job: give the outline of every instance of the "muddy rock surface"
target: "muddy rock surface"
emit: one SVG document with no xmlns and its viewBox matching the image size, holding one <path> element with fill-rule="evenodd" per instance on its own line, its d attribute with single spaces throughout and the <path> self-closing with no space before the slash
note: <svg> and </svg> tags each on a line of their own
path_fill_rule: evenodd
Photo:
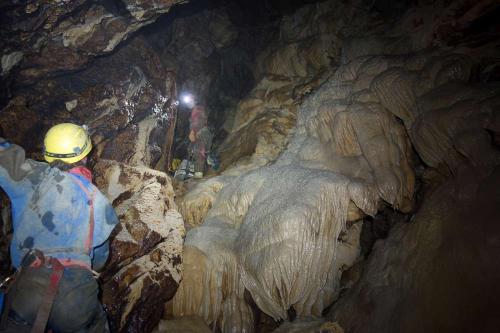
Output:
<svg viewBox="0 0 500 333">
<path fill-rule="evenodd" d="M 474 192 L 475 197 L 461 198 L 458 192 L 464 190 L 460 180 L 448 181 L 430 192 L 410 224 L 397 224 L 391 231 L 387 239 L 377 241 L 359 282 L 346 292 L 329 313 L 327 317 L 340 323 L 346 332 L 468 332 L 476 330 L 484 332 L 496 332 L 498 321 L 493 309 L 498 308 L 500 288 L 496 282 L 500 277 L 500 272 L 491 264 L 495 259 L 489 256 L 499 250 L 498 236 L 500 231 L 497 222 L 500 217 L 498 210 L 499 201 L 498 188 L 500 174 L 498 166 L 491 175 L 477 183 L 478 187 Z"/>
<path fill-rule="evenodd" d="M 182 278 L 182 245 L 185 232 L 183 220 L 176 208 L 173 198 L 173 191 L 170 178 L 163 173 L 143 167 L 133 167 L 108 160 L 102 160 L 94 167 L 98 175 L 96 182 L 112 202 L 120 221 L 111 239 L 111 251 L 106 268 L 101 277 L 103 296 L 103 303 L 108 315 L 112 329 L 117 332 L 147 332 L 152 330 L 161 318 L 163 304 L 174 295 Z"/>
</svg>

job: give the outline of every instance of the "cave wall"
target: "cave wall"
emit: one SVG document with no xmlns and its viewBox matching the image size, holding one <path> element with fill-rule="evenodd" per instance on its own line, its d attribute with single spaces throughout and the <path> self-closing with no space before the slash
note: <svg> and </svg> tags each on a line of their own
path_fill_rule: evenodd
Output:
<svg viewBox="0 0 500 333">
<path fill-rule="evenodd" d="M 4 4 L 1 40 L 3 51 L 2 93 L 2 105 L 0 130 L 5 137 L 26 147 L 28 154 L 38 158 L 44 133 L 55 123 L 70 121 L 88 125 L 96 147 L 93 156 L 101 156 L 123 162 L 156 167 L 162 156 L 170 150 L 171 143 L 165 140 L 174 130 L 177 110 L 173 103 L 177 97 L 175 91 L 176 79 L 175 74 L 164 67 L 158 55 L 144 39 L 129 37 L 142 27 L 150 24 L 180 1 L 142 1 L 120 2 L 106 1 L 95 3 L 88 1 L 55 2 L 36 1 L 19 4 Z M 168 170 L 169 156 L 158 169 Z M 10 50 L 20 55 L 14 63 Z"/>
<path fill-rule="evenodd" d="M 475 331 L 494 332 L 498 330 L 498 318 L 495 310 L 499 305 L 498 296 L 500 292 L 497 282 L 500 276 L 498 269 L 494 263 L 499 249 L 498 238 L 499 202 L 498 197 L 499 171 L 497 166 L 490 175 L 478 181 L 476 191 L 464 190 L 464 183 L 459 179 L 448 180 L 433 188 L 429 188 L 420 209 L 412 218 L 410 223 L 399 223 L 391 230 L 387 239 L 377 241 L 371 255 L 352 281 L 352 287 L 346 291 L 325 317 L 330 320 L 339 322 L 346 332 L 471 332 Z M 459 192 L 473 193 L 473 197 L 461 198 Z"/>
<path fill-rule="evenodd" d="M 74 24 L 61 23 L 65 29 L 79 30 L 79 44 L 66 45 L 58 39 L 53 42 L 61 42 L 65 52 L 54 51 L 47 55 L 38 50 L 29 51 L 37 56 L 50 59 L 51 63 L 34 66 L 34 60 L 28 57 L 12 66 L 2 77 L 2 82 L 6 87 L 0 131 L 14 141 L 27 147 L 29 153 L 37 157 L 41 144 L 39 139 L 51 125 L 63 121 L 71 121 L 88 124 L 98 149 L 93 155 L 131 164 L 139 163 L 161 170 L 167 170 L 173 155 L 184 157 L 186 149 L 190 108 L 182 103 L 178 105 L 173 104 L 184 93 L 191 93 L 197 102 L 207 106 L 210 127 L 214 130 L 217 143 L 226 136 L 225 120 L 232 113 L 240 99 L 247 94 L 255 79 L 254 62 L 257 53 L 271 41 L 275 30 L 274 18 L 260 18 L 261 11 L 250 17 L 245 12 L 249 4 L 227 4 L 222 0 L 210 4 L 202 2 L 174 7 L 169 15 L 159 16 L 171 8 L 164 4 L 143 2 L 148 19 L 121 37 L 121 42 L 108 51 L 96 51 L 94 43 L 103 43 L 114 36 L 108 21 L 130 20 L 126 11 L 138 10 L 137 4 L 117 9 L 114 3 L 84 4 L 73 11 L 59 4 L 65 11 L 64 18 L 69 17 Z M 27 19 L 20 4 L 7 9 L 5 16 Z M 77 48 L 75 56 L 86 57 L 67 68 L 58 68 L 61 64 L 69 62 L 66 52 L 73 52 L 73 48 Z M 26 80 L 22 74 L 26 66 L 33 66 L 43 73 Z M 5 37 L 1 42 L 15 46 L 22 42 Z M 35 15 L 49 15 L 41 4 Z M 25 39 L 23 46 L 33 47 L 31 39 Z M 244 23 L 230 18 L 246 16 Z M 15 125 L 21 118 L 21 127 L 15 132 Z M 261 29 L 268 29 L 270 34 L 260 34 Z M 171 149 L 176 149 L 166 159 L 164 157 Z M 99 36 L 103 29 L 107 30 L 106 36 Z M 92 25 L 77 23 L 86 20 Z M 18 29 L 15 25 L 4 29 Z"/>
</svg>

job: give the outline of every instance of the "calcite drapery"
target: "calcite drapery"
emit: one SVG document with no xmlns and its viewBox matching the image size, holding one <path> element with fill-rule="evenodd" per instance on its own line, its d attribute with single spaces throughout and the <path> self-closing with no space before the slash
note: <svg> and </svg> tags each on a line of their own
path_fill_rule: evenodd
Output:
<svg viewBox="0 0 500 333">
<path fill-rule="evenodd" d="M 185 245 L 185 261 L 195 263 L 186 266 L 186 277 L 173 300 L 173 315 L 199 315 L 209 323 L 219 323 L 225 332 L 253 330 L 253 314 L 244 298 L 244 291 L 248 290 L 259 308 L 277 320 L 289 318 L 287 312 L 291 306 L 299 317 L 320 316 L 322 311 L 337 295 L 341 272 L 355 261 L 359 253 L 358 241 L 360 230 L 358 224 L 346 230 L 346 220 L 354 221 L 366 214 L 374 214 L 382 199 L 404 211 L 412 209 L 414 178 L 411 162 L 411 147 L 403 126 L 371 94 L 372 100 L 355 102 L 353 98 L 361 94 L 353 88 L 358 68 L 349 65 L 338 68 L 317 90 L 306 97 L 298 112 L 296 128 L 289 138 L 288 146 L 274 164 L 245 172 L 245 166 L 227 170 L 226 176 L 217 177 L 199 185 L 180 202 L 183 211 L 197 226 L 206 213 L 202 224 L 188 233 Z M 349 235 L 345 240 L 337 241 L 343 230 Z M 242 121 L 241 129 L 246 128 L 252 121 Z M 221 183 L 216 192 L 209 184 Z M 253 104 L 247 101 L 248 107 L 254 108 Z"/>
<path fill-rule="evenodd" d="M 455 53 L 428 48 L 435 38 L 444 38 L 408 22 L 429 11 L 425 7 L 421 13 L 412 12 L 391 26 L 374 21 L 372 31 L 356 32 L 344 41 L 340 66 L 324 74 L 319 86 L 313 86 L 298 109 L 296 124 L 276 155 L 259 155 L 258 144 L 261 133 L 249 143 L 238 141 L 246 129 L 252 129 L 252 123 L 270 114 L 268 105 L 278 108 L 293 104 L 294 76 L 307 76 L 299 67 L 300 62 L 283 56 L 298 48 L 293 44 L 274 53 L 281 61 L 272 62 L 272 51 L 264 54 L 267 64 L 260 67 L 270 72 L 279 71 L 280 77 L 269 75 L 262 91 L 255 89 L 250 98 L 240 104 L 241 113 L 235 117 L 233 133 L 222 147 L 227 159 L 231 163 L 246 155 L 237 168 L 227 170 L 225 174 L 233 176 L 211 199 L 211 207 L 201 225 L 187 234 L 185 254 L 201 264 L 186 268 L 190 278 L 182 283 L 173 301 L 173 312 L 177 315 L 199 314 L 207 323 L 218 324 L 226 332 L 241 330 L 252 331 L 251 314 L 247 311 L 242 288 L 249 291 L 259 309 L 277 319 L 287 319 L 290 307 L 300 317 L 317 316 L 336 296 L 341 268 L 352 264 L 356 256 L 356 246 L 347 255 L 338 239 L 341 230 L 345 231 L 345 220 L 357 220 L 364 214 L 373 214 L 383 201 L 404 212 L 411 212 L 413 207 L 414 177 L 412 143 L 424 163 L 445 173 L 463 176 L 459 196 L 470 196 L 479 180 L 493 171 L 500 160 L 490 133 L 498 133 L 498 118 L 494 115 L 498 102 L 498 88 L 489 84 L 469 85 L 474 61 L 465 49 Z M 181 205 L 199 223 L 206 210 L 194 213 L 200 206 L 195 197 L 188 194 L 189 200 Z M 462 5 L 444 5 L 441 20 Z M 298 20 L 283 21 L 296 23 L 304 37 L 308 33 Z M 233 155 L 239 145 L 243 147 L 242 155 Z M 477 174 L 464 167 L 472 163 Z M 206 185 L 200 184 L 195 191 L 200 191 Z M 363 285 L 370 285 L 368 276 Z M 349 236 L 357 237 L 353 229 Z"/>
</svg>

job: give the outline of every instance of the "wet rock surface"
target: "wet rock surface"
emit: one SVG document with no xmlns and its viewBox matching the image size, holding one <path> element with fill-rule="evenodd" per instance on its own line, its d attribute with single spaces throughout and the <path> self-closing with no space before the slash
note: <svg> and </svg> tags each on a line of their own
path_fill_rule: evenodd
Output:
<svg viewBox="0 0 500 333">
<path fill-rule="evenodd" d="M 6 136 L 14 142 L 21 143 L 28 147 L 28 153 L 41 152 L 43 135 L 53 124 L 61 122 L 71 122 L 87 125 L 93 138 L 94 149 L 91 156 L 111 159 L 133 165 L 143 165 L 161 170 L 167 170 L 171 155 L 168 153 L 173 142 L 173 134 L 177 112 L 174 102 L 177 97 L 175 92 L 176 76 L 162 65 L 157 55 L 143 39 L 134 39 L 110 57 L 95 59 L 95 65 L 77 74 L 42 80 L 32 86 L 18 90 L 15 98 L 0 113 L 2 121 L 0 127 Z M 130 61 L 135 61 L 134 65 L 130 66 Z"/>
<path fill-rule="evenodd" d="M 112 330 L 118 332 L 149 332 L 156 326 L 163 313 L 163 304 L 173 296 L 181 280 L 182 272 L 182 245 L 185 231 L 182 217 L 177 211 L 173 198 L 174 194 L 169 177 L 163 173 L 143 167 L 132 167 L 109 160 L 101 160 L 95 167 L 97 175 L 96 183 L 112 201 L 120 221 L 111 239 L 111 251 L 106 268 L 101 277 L 103 296 L 103 303 L 109 317 Z"/>
<path fill-rule="evenodd" d="M 185 1 L 170 0 L 152 1 L 145 0 L 137 1 L 109 1 L 97 2 L 82 0 L 74 1 L 30 1 L 2 3 L 1 45 L 2 53 L 2 76 L 10 75 L 15 84 L 30 84 L 43 77 L 53 76 L 65 71 L 74 71 L 82 68 L 97 55 L 109 53 L 119 44 L 140 28 L 155 21 L 158 16 L 169 11 L 172 6 Z"/>
</svg>

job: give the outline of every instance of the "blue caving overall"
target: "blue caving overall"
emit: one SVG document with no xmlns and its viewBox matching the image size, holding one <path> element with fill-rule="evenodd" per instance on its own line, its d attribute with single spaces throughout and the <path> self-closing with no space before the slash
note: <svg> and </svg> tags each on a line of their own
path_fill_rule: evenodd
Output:
<svg viewBox="0 0 500 333">
<path fill-rule="evenodd" d="M 0 186 L 9 196 L 12 206 L 13 236 L 10 248 L 10 254 L 13 266 L 20 272 L 5 298 L 10 298 L 7 325 L 0 332 L 29 332 L 37 319 L 38 312 L 48 293 L 48 286 L 54 278 L 59 278 L 47 321 L 47 328 L 54 332 L 107 332 L 107 319 L 98 298 L 98 285 L 90 269 L 98 270 L 104 266 L 109 253 L 109 235 L 118 222 L 115 212 L 107 199 L 91 182 L 87 177 L 88 169 L 78 168 L 64 172 L 45 163 L 25 159 L 25 153 L 23 149 L 0 138 Z M 59 267 L 61 274 L 54 274 Z M 52 261 L 43 263 L 44 258 Z"/>
</svg>

